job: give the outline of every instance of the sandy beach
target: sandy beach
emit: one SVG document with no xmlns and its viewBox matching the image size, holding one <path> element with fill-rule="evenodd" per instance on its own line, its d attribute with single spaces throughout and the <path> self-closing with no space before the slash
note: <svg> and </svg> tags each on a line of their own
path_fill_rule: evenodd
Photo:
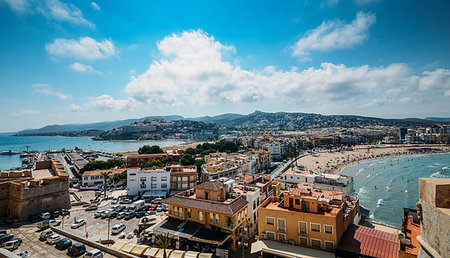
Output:
<svg viewBox="0 0 450 258">
<path fill-rule="evenodd" d="M 408 151 L 408 149 L 415 148 L 429 148 L 438 149 L 443 152 L 449 152 L 450 150 L 448 146 L 431 145 L 425 146 L 426 145 L 416 146 L 395 146 L 372 147 L 368 148 L 366 146 L 359 146 L 350 151 L 330 152 L 324 152 L 311 154 L 300 158 L 294 162 L 294 167 L 289 169 L 288 171 L 302 172 L 313 171 L 314 170 L 325 173 L 334 173 L 343 167 L 359 161 L 370 159 L 401 155 L 408 155 L 415 154 Z"/>
</svg>

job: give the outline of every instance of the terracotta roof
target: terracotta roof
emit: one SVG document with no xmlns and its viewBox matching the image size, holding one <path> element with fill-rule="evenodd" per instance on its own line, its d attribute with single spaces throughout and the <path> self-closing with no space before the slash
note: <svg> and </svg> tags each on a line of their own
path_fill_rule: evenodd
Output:
<svg viewBox="0 0 450 258">
<path fill-rule="evenodd" d="M 340 241 L 336 250 L 344 251 L 344 252 L 374 257 L 384 257 L 395 258 L 399 256 L 400 242 L 397 235 L 363 226 L 351 224 L 342 236 Z"/>
<path fill-rule="evenodd" d="M 203 183 L 199 185 L 198 184 L 196 188 L 204 189 L 209 190 L 217 191 L 221 189 L 223 187 L 223 183 L 219 181 L 208 181 Z"/>
<path fill-rule="evenodd" d="M 119 169 L 111 169 L 103 170 L 85 171 L 83 174 L 83 176 L 98 176 L 105 172 L 111 172 L 110 176 L 111 175 L 120 174 L 128 170 L 125 168 L 121 168 Z"/>
<path fill-rule="evenodd" d="M 184 197 L 175 195 L 168 198 L 163 201 L 163 203 L 168 204 L 193 208 L 201 210 L 206 210 L 206 211 L 231 215 L 235 214 L 247 205 L 248 203 L 245 196 L 240 196 L 235 199 L 231 202 L 219 202 L 201 199 L 197 199 Z"/>
<path fill-rule="evenodd" d="M 166 153 L 156 153 L 154 154 L 141 154 L 131 155 L 127 156 L 127 159 L 134 158 L 144 158 L 159 157 L 163 157 L 169 155 Z"/>
</svg>

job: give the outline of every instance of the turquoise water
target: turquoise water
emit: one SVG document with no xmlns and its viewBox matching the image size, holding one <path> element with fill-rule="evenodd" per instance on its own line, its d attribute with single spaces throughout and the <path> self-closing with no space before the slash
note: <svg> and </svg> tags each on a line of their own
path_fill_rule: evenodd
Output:
<svg viewBox="0 0 450 258">
<path fill-rule="evenodd" d="M 41 151 L 46 150 L 61 150 L 62 148 L 73 149 L 76 147 L 86 150 L 93 150 L 109 152 L 117 152 L 134 151 L 144 145 L 158 145 L 162 147 L 173 146 L 183 143 L 183 141 L 177 140 L 161 140 L 139 141 L 92 141 L 90 137 L 69 137 L 47 136 L 19 137 L 14 137 L 7 133 L 0 133 L 0 151 L 6 151 L 10 150 L 15 151 L 27 151 L 26 146 L 30 146 L 30 150 L 37 150 Z M 7 169 L 14 167 L 19 167 L 21 164 L 21 160 L 18 155 L 7 156 L 5 155 L 0 155 L 0 170 Z"/>
<path fill-rule="evenodd" d="M 342 174 L 354 177 L 354 187 L 361 206 L 370 210 L 370 219 L 374 221 L 379 222 L 393 226 L 400 227 L 402 218 L 402 210 L 404 207 L 409 208 L 416 208 L 416 203 L 418 200 L 418 179 L 434 177 L 439 178 L 450 178 L 450 154 L 426 154 L 422 155 L 408 155 L 363 161 L 359 163 L 345 167 L 341 171 Z"/>
</svg>

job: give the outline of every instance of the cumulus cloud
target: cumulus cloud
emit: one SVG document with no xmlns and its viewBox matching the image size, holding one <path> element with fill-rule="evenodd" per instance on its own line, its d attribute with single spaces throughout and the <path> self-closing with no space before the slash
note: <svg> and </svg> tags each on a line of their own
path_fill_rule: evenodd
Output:
<svg viewBox="0 0 450 258">
<path fill-rule="evenodd" d="M 98 11 L 99 10 L 101 9 L 96 2 L 91 2 L 91 5 L 93 9 Z"/>
<path fill-rule="evenodd" d="M 91 65 L 87 65 L 80 63 L 76 62 L 72 64 L 71 63 L 70 67 L 72 70 L 78 72 L 83 73 L 88 72 L 92 73 L 96 73 L 100 74 L 100 72 L 95 70 Z"/>
<path fill-rule="evenodd" d="M 80 112 L 84 111 L 84 108 L 81 106 L 76 104 L 72 104 L 68 106 L 67 109 L 71 112 Z"/>
<path fill-rule="evenodd" d="M 304 57 L 309 55 L 311 51 L 326 51 L 330 50 L 348 48 L 361 43 L 368 38 L 369 29 L 376 21 L 375 14 L 359 12 L 351 23 L 347 24 L 339 20 L 329 21 L 325 21 L 318 27 L 307 32 L 305 36 L 298 40 L 292 47 L 292 55 L 295 56 Z"/>
<path fill-rule="evenodd" d="M 42 94 L 51 96 L 55 96 L 61 99 L 61 100 L 65 100 L 69 98 L 69 96 L 59 91 L 53 89 L 50 85 L 41 83 L 37 84 L 33 84 L 32 86 L 34 89 L 34 91 Z"/>
<path fill-rule="evenodd" d="M 60 57 L 80 59 L 89 59 L 87 60 L 101 59 L 112 56 L 116 53 L 114 45 L 112 41 L 108 40 L 98 41 L 92 38 L 88 37 L 82 37 L 77 40 L 73 39 L 65 39 L 59 38 L 50 43 L 46 44 L 45 47 L 48 53 L 55 56 Z"/>
<path fill-rule="evenodd" d="M 18 117 L 31 115 L 35 115 L 40 113 L 40 112 L 36 110 L 27 109 L 23 109 L 20 111 L 16 112 L 12 112 L 10 115 Z"/>
<path fill-rule="evenodd" d="M 441 69 L 424 73 L 420 75 L 414 75 L 406 64 L 396 63 L 387 66 L 373 67 L 366 65 L 351 67 L 341 64 L 323 63 L 318 67 L 313 67 L 303 70 L 296 68 L 285 70 L 270 66 L 261 69 L 248 70 L 228 61 L 236 51 L 235 47 L 222 44 L 213 37 L 200 30 L 169 35 L 157 43 L 160 59 L 153 61 L 145 72 L 136 76 L 132 76 L 125 88 L 126 98 L 116 99 L 108 95 L 92 98 L 81 106 L 86 109 L 92 108 L 101 109 L 130 110 L 140 107 L 164 107 L 190 105 L 208 105 L 242 103 L 250 103 L 262 100 L 295 104 L 306 103 L 313 106 L 324 105 L 352 105 L 351 109 L 387 104 L 412 102 L 419 97 L 430 96 L 440 91 L 442 97 L 449 90 L 448 81 L 450 77 L 449 70 Z"/>
<path fill-rule="evenodd" d="M 96 27 L 93 23 L 89 21 L 84 18 L 81 10 L 74 5 L 65 3 L 58 0 L 42 0 L 44 1 L 36 0 L 2 0 L 10 6 L 11 10 L 19 14 L 32 14 L 36 13 L 41 15 L 49 20 L 53 20 L 57 21 L 66 22 L 77 25 L 83 25 L 91 27 Z"/>
</svg>

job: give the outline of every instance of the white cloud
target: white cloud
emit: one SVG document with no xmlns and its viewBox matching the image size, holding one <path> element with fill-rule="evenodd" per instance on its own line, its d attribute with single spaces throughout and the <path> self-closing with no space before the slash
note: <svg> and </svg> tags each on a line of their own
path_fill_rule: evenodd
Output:
<svg viewBox="0 0 450 258">
<path fill-rule="evenodd" d="M 72 104 L 68 106 L 67 109 L 71 112 L 80 112 L 84 111 L 84 108 L 81 106 L 76 104 Z"/>
<path fill-rule="evenodd" d="M 17 112 L 12 112 L 10 115 L 18 117 L 31 115 L 35 115 L 40 113 L 40 112 L 36 110 L 26 109 L 22 109 L 21 111 Z"/>
<path fill-rule="evenodd" d="M 61 100 L 65 100 L 69 98 L 69 96 L 64 94 L 63 93 L 59 91 L 55 91 L 51 86 L 47 84 L 40 83 L 38 84 L 33 84 L 32 86 L 36 92 L 47 95 L 51 96 L 55 96 L 61 99 Z"/>
<path fill-rule="evenodd" d="M 450 90 L 450 70 L 446 69 L 436 69 L 435 71 L 429 72 L 431 71 L 426 71 L 423 73 L 423 77 L 419 79 L 419 89 L 423 91 L 443 91 Z"/>
<path fill-rule="evenodd" d="M 55 56 L 62 57 L 80 59 L 89 59 L 87 60 L 102 59 L 113 55 L 116 53 L 115 48 L 113 43 L 109 40 L 98 41 L 92 38 L 88 37 L 82 37 L 77 40 L 71 39 L 57 39 L 52 42 L 45 45 L 45 47 L 48 53 Z"/>
<path fill-rule="evenodd" d="M 83 73 L 87 72 L 101 74 L 101 72 L 97 71 L 90 65 L 86 65 L 81 63 L 76 62 L 72 64 L 71 63 L 70 68 L 73 70 L 77 72 Z"/>
<path fill-rule="evenodd" d="M 86 109 L 90 110 L 94 109 L 102 111 L 132 111 L 136 108 L 139 103 L 135 100 L 131 98 L 125 99 L 115 100 L 112 96 L 108 95 L 100 95 L 102 96 L 94 97 L 89 97 L 89 100 L 85 103 L 83 104 L 83 108 Z"/>
<path fill-rule="evenodd" d="M 93 9 L 99 11 L 97 10 L 101 10 L 101 9 L 96 2 L 91 2 L 91 5 Z"/>
<path fill-rule="evenodd" d="M 368 38 L 368 32 L 370 27 L 376 22 L 375 14 L 359 12 L 351 23 L 347 24 L 340 20 L 330 21 L 325 21 L 318 27 L 307 32 L 305 36 L 296 42 L 292 47 L 292 55 L 301 57 L 308 56 L 311 51 L 326 51 L 330 50 L 348 48 L 361 43 Z"/>
<path fill-rule="evenodd" d="M 54 20 L 64 22 L 66 22 L 77 25 L 83 25 L 88 26 L 93 28 L 96 26 L 94 24 L 84 18 L 81 10 L 74 5 L 65 3 L 58 0 L 2 0 L 8 4 L 13 11 L 19 14 L 29 14 L 36 13 L 40 14 L 49 20 Z"/>
</svg>

